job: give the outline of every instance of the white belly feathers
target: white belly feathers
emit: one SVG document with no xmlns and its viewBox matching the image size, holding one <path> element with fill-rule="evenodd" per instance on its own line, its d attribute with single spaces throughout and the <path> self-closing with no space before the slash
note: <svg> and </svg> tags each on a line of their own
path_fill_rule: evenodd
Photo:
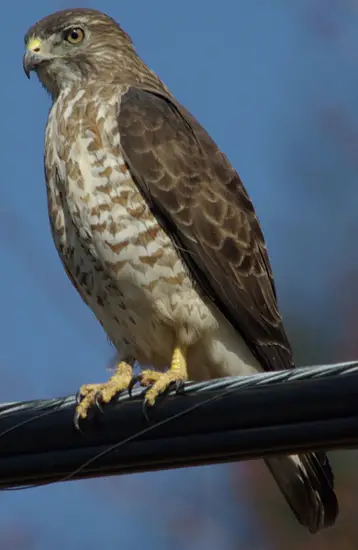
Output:
<svg viewBox="0 0 358 550">
<path fill-rule="evenodd" d="M 65 265 L 81 294 L 122 356 L 133 355 L 141 362 L 164 368 L 169 365 L 175 339 L 189 346 L 189 376 L 199 379 L 260 368 L 240 337 L 228 322 L 209 302 L 205 303 L 193 287 L 189 276 L 169 237 L 154 218 L 132 179 L 121 155 L 119 134 L 116 125 L 116 105 L 89 105 L 90 99 L 85 90 L 73 95 L 61 112 L 61 97 L 54 105 L 50 114 L 46 131 L 46 157 L 45 161 L 51 225 L 55 244 Z M 81 116 L 84 108 L 91 111 L 93 119 Z M 77 120 L 87 120 L 86 124 L 75 124 Z M 73 139 L 61 140 L 62 134 Z"/>
</svg>

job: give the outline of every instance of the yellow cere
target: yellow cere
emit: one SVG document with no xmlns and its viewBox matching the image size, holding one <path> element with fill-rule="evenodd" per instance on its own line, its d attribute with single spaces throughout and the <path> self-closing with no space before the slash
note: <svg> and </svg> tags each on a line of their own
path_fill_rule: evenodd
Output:
<svg viewBox="0 0 358 550">
<path fill-rule="evenodd" d="M 31 37 L 33 38 L 30 38 L 27 44 L 27 49 L 33 52 L 38 52 L 40 49 L 41 43 L 39 39 L 37 38 Z"/>
</svg>

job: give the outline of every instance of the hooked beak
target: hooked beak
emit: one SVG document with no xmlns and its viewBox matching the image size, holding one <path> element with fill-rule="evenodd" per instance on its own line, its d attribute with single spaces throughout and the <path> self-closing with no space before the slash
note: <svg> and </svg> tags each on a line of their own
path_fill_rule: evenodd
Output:
<svg viewBox="0 0 358 550">
<path fill-rule="evenodd" d="M 33 38 L 28 41 L 26 52 L 23 57 L 23 68 L 25 73 L 28 78 L 30 78 L 31 71 L 35 70 L 42 61 L 44 61 L 44 58 L 41 52 L 41 42 L 37 38 Z"/>
<path fill-rule="evenodd" d="M 38 65 L 43 61 L 43 57 L 40 55 L 31 51 L 27 50 L 24 55 L 23 58 L 23 68 L 26 75 L 29 79 L 32 71 L 35 70 Z"/>
</svg>

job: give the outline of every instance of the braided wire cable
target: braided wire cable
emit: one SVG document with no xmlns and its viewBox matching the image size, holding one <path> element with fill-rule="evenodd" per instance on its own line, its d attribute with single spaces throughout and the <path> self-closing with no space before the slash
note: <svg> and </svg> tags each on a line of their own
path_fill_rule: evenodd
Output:
<svg viewBox="0 0 358 550">
<path fill-rule="evenodd" d="M 198 383 L 187 382 L 182 393 L 170 392 L 149 411 L 149 420 L 143 413 L 143 389 L 135 388 L 131 398 L 126 391 L 105 407 L 103 412 L 97 411 L 81 425 L 82 433 L 74 429 L 73 418 L 76 396 L 23 402 L 3 403 L 0 407 L 0 489 L 7 489 L 68 480 L 171 468 L 242 460 L 275 454 L 358 447 L 358 361 L 346 362 L 255 374 L 250 376 L 230 377 Z"/>
<path fill-rule="evenodd" d="M 312 366 L 298 367 L 294 369 L 280 371 L 264 372 L 251 375 L 227 377 L 200 382 L 185 382 L 185 393 L 188 394 L 196 393 L 200 394 L 212 391 L 221 391 L 230 392 L 230 390 L 245 389 L 250 389 L 262 385 L 269 385 L 281 382 L 289 382 L 348 375 L 353 374 L 358 374 L 358 361 L 349 361 L 330 364 L 324 364 Z M 0 419 L 8 415 L 12 415 L 18 412 L 33 409 L 37 409 L 44 412 L 48 408 L 65 407 L 74 406 L 76 399 L 75 395 L 65 397 L 22 402 L 12 402 L 0 404 Z M 116 398 L 116 402 L 120 403 L 130 399 L 128 393 L 123 393 Z M 140 389 L 134 389 L 132 393 L 133 397 L 137 397 L 143 393 Z"/>
</svg>

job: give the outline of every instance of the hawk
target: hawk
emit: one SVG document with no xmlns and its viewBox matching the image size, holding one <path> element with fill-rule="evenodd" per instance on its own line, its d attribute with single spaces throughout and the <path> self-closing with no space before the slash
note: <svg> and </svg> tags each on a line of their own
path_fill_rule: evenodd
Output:
<svg viewBox="0 0 358 550">
<path fill-rule="evenodd" d="M 54 242 L 67 274 L 85 302 L 91 309 L 120 355 L 121 360 L 108 383 L 81 386 L 77 418 L 85 418 L 95 401 L 108 402 L 119 392 L 128 388 L 133 380 L 132 368 L 134 360 L 154 368 L 141 371 L 140 383 L 148 388 L 145 399 L 149 406 L 170 386 L 188 380 L 200 380 L 294 367 L 292 353 L 278 308 L 274 281 L 263 235 L 254 208 L 238 174 L 202 126 L 173 96 L 157 75 L 148 68 L 137 54 L 130 38 L 112 18 L 94 9 L 69 9 L 49 15 L 31 27 L 25 37 L 24 69 L 28 77 L 33 70 L 53 100 L 46 127 L 44 160 L 50 223 Z M 331 468 L 325 453 L 267 458 L 266 463 L 298 520 L 312 532 L 334 523 L 338 512 Z"/>
</svg>

